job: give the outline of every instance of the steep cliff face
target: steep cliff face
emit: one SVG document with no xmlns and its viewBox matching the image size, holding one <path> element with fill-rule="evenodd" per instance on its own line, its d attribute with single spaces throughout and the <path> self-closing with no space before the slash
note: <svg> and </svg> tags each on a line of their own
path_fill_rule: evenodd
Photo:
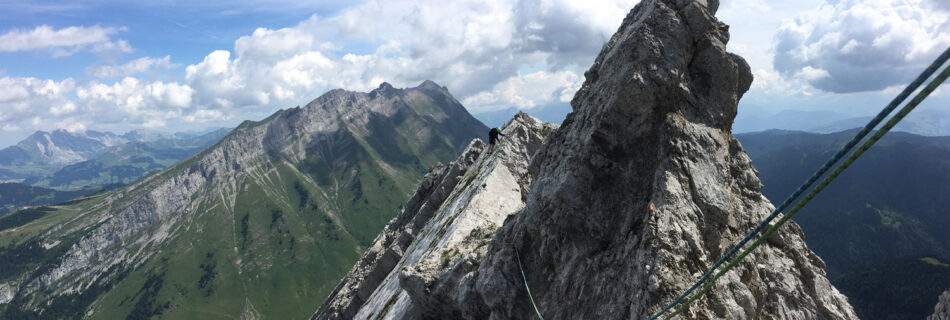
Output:
<svg viewBox="0 0 950 320">
<path fill-rule="evenodd" d="M 397 89 L 385 83 L 369 94 L 334 89 L 302 108 L 285 109 L 260 122 L 245 122 L 221 141 L 177 164 L 119 190 L 98 195 L 58 208 L 42 217 L 0 229 L 0 318 L 53 318 L 84 314 L 94 318 L 148 317 L 154 315 L 189 318 L 204 312 L 232 317 L 255 318 L 265 316 L 284 318 L 305 316 L 311 313 L 311 300 L 325 298 L 340 277 L 398 209 L 428 166 L 453 159 L 472 138 L 486 134 L 487 128 L 469 115 L 445 88 L 428 81 L 413 89 Z"/>
<path fill-rule="evenodd" d="M 480 141 L 474 141 L 458 159 L 446 167 L 436 167 L 431 170 L 399 216 L 392 220 L 383 232 L 312 318 L 317 319 L 392 319 L 419 318 L 421 310 L 413 303 L 428 291 L 453 289 L 440 286 L 456 276 L 468 274 L 475 265 L 471 264 L 485 254 L 491 236 L 507 217 L 523 207 L 523 196 L 531 179 L 526 169 L 531 157 L 541 146 L 545 137 L 557 127 L 553 123 L 544 124 L 524 113 L 519 113 L 504 126 L 501 142 L 492 153 L 487 153 L 487 147 Z"/>
<path fill-rule="evenodd" d="M 636 319 L 648 317 L 685 290 L 738 240 L 774 209 L 771 203 L 759 193 L 762 186 L 747 155 L 730 132 L 738 101 L 753 81 L 748 65 L 742 58 L 725 51 L 729 28 L 713 17 L 719 1 L 644 0 L 632 10 L 586 74 L 586 81 L 572 101 L 573 111 L 558 130 L 552 133 L 530 162 L 530 187 L 513 188 L 511 195 L 524 194 L 524 208 L 513 214 L 494 234 L 485 252 L 460 250 L 460 257 L 441 264 L 434 256 L 439 252 L 452 258 L 452 246 L 435 245 L 431 259 L 404 259 L 406 267 L 399 270 L 400 288 L 388 284 L 377 288 L 355 316 L 359 319 L 463 318 L 468 319 L 527 319 L 536 316 L 523 282 L 518 256 L 540 312 L 551 319 Z M 806 247 L 800 227 L 790 222 L 728 273 L 708 293 L 685 310 L 684 318 L 713 319 L 857 319 L 846 299 L 826 279 L 822 260 Z M 458 184 L 454 193 L 465 194 L 480 187 Z M 507 210 L 492 208 L 493 214 L 509 214 Z"/>
<path fill-rule="evenodd" d="M 926 319 L 929 320 L 950 320 L 950 290 L 943 292 L 943 294 L 939 297 L 939 301 L 934 309 L 934 313 Z"/>
</svg>

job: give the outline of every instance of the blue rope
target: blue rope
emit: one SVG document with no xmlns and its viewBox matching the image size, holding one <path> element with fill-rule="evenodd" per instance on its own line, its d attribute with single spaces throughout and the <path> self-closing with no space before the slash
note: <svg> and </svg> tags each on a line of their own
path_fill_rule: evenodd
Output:
<svg viewBox="0 0 950 320">
<path fill-rule="evenodd" d="M 648 319 L 655 320 L 681 302 L 708 279 L 716 270 L 782 212 L 797 198 L 809 188 L 839 160 L 843 157 L 855 146 L 875 127 L 950 58 L 950 48 L 947 48 L 939 57 L 896 97 L 851 140 L 843 147 L 763 221 L 754 228 L 748 235 L 735 245 L 722 257 L 695 283 L 686 291 L 671 303 Z"/>
</svg>

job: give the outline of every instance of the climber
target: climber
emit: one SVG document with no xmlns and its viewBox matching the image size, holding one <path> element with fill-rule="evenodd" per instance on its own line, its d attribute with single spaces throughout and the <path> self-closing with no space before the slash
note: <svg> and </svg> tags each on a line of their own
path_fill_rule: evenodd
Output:
<svg viewBox="0 0 950 320">
<path fill-rule="evenodd" d="M 506 136 L 505 135 L 501 133 L 501 131 L 500 127 L 495 127 L 497 128 L 492 128 L 489 132 L 489 141 L 490 147 L 488 153 L 492 153 L 495 146 L 496 140 L 499 144 L 500 143 L 498 135 L 504 136 Z"/>
</svg>

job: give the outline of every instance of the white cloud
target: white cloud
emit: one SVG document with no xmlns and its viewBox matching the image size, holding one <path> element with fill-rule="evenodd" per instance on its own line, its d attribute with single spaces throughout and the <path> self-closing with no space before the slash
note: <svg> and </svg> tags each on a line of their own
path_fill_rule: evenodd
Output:
<svg viewBox="0 0 950 320">
<path fill-rule="evenodd" d="M 0 81 L 0 108 L 3 112 L 2 122 L 20 127 L 19 124 L 36 115 L 54 111 L 50 110 L 50 106 L 56 106 L 55 111 L 63 115 L 71 107 L 65 106 L 70 102 L 67 95 L 75 86 L 75 82 L 72 78 L 61 81 L 45 80 L 33 78 L 3 77 Z"/>
<path fill-rule="evenodd" d="M 184 121 L 191 122 L 206 122 L 231 119 L 219 110 L 214 110 L 202 109 L 195 112 L 191 114 L 187 115 L 182 118 Z"/>
<path fill-rule="evenodd" d="M 72 26 L 60 29 L 54 29 L 47 25 L 40 25 L 31 30 L 14 29 L 0 36 L 0 52 L 9 52 L 48 49 L 52 50 L 54 56 L 70 56 L 81 49 L 91 46 L 92 51 L 100 54 L 113 53 L 127 53 L 132 51 L 131 45 L 122 40 L 112 41 L 110 37 L 125 28 L 104 27 L 96 26 L 89 27 L 79 26 Z"/>
<path fill-rule="evenodd" d="M 625 15 L 637 1 L 631 0 L 591 3 L 562 0 L 420 1 L 397 0 L 393 1 L 368 1 L 329 17 L 313 16 L 293 27 L 274 30 L 261 28 L 235 41 L 233 51 L 214 51 L 199 63 L 187 66 L 185 83 L 196 90 L 195 102 L 198 106 L 225 109 L 270 107 L 304 103 L 315 97 L 315 92 L 333 88 L 364 91 L 373 89 L 383 80 L 400 87 L 413 86 L 428 78 L 446 86 L 462 100 L 477 96 L 494 101 L 492 107 L 505 103 L 527 106 L 541 105 L 561 98 L 550 99 L 553 88 L 543 88 L 544 94 L 503 95 L 497 85 L 510 79 L 523 79 L 525 86 L 550 84 L 518 75 L 518 70 L 525 66 L 541 66 L 545 76 L 583 73 L 603 44 L 616 30 Z M 564 96 L 572 96 L 577 86 L 570 90 L 557 93 Z M 489 104 L 478 104 L 469 108 L 489 108 Z"/>
<path fill-rule="evenodd" d="M 71 101 L 69 101 L 57 106 L 53 106 L 50 110 L 51 114 L 57 116 L 72 113 L 77 110 L 76 104 Z"/>
<path fill-rule="evenodd" d="M 830 77 L 830 73 L 826 70 L 818 68 L 814 68 L 811 66 L 804 66 L 796 75 L 796 76 L 808 81 L 813 81 Z"/>
<path fill-rule="evenodd" d="M 163 58 L 156 58 L 144 57 L 133 60 L 121 65 L 93 65 L 86 69 L 86 73 L 98 78 L 104 78 L 123 77 L 145 72 L 154 69 L 168 69 L 172 67 L 170 60 L 170 55 Z"/>
<path fill-rule="evenodd" d="M 525 75 L 517 75 L 497 84 L 490 90 L 469 97 L 463 100 L 467 107 L 482 110 L 495 110 L 504 109 L 512 106 L 522 109 L 526 109 L 556 103 L 569 103 L 575 93 L 583 83 L 583 77 L 571 71 L 565 71 L 550 73 L 540 71 Z"/>
<path fill-rule="evenodd" d="M 86 126 L 84 123 L 75 121 L 71 119 L 66 119 L 68 120 L 61 121 L 55 124 L 56 128 L 60 128 L 73 133 L 86 131 Z"/>
<path fill-rule="evenodd" d="M 131 77 L 125 77 L 120 81 L 110 85 L 99 83 L 94 81 L 76 90 L 76 96 L 88 106 L 95 110 L 113 110 L 122 111 L 116 114 L 124 118 L 141 116 L 143 120 L 149 116 L 159 114 L 164 110 L 171 109 L 185 108 L 191 105 L 193 95 L 195 91 L 191 87 L 177 83 L 166 83 L 158 81 L 148 83 Z"/>
<path fill-rule="evenodd" d="M 164 127 L 166 123 L 164 120 L 155 118 L 157 119 L 151 119 L 147 121 L 143 124 L 143 127 L 148 128 L 159 128 Z"/>
<path fill-rule="evenodd" d="M 236 119 L 258 119 L 275 109 L 304 104 L 326 90 L 336 88 L 369 91 L 385 80 L 400 88 L 417 85 L 428 78 L 448 87 L 459 100 L 465 101 L 473 112 L 514 106 L 525 108 L 569 102 L 583 80 L 582 74 L 637 0 L 614 0 L 591 3 L 566 0 L 499 0 L 423 1 L 397 0 L 363 2 L 326 17 L 313 16 L 291 27 L 275 29 L 260 28 L 235 40 L 232 49 L 212 51 L 201 60 L 187 65 L 182 81 L 152 81 L 140 74 L 172 67 L 170 58 L 139 58 L 122 64 L 90 66 L 85 72 L 96 79 L 78 85 L 71 79 L 60 81 L 0 77 L 0 124 L 26 130 L 81 124 L 98 130 L 105 128 L 159 127 L 187 123 L 219 123 Z M 106 57 L 133 52 L 130 44 L 114 37 L 123 29 L 94 26 L 58 29 L 42 26 L 30 31 L 13 30 L 0 37 L 2 51 L 48 50 L 55 55 L 67 55 L 86 50 Z"/>
<path fill-rule="evenodd" d="M 94 81 L 78 86 L 72 78 L 61 81 L 45 80 L 33 78 L 3 77 L 0 81 L 0 127 L 6 131 L 65 129 L 72 130 L 82 130 L 86 127 L 92 127 L 102 131 L 105 126 L 131 128 L 154 125 L 165 122 L 170 118 L 180 118 L 181 114 L 193 112 L 191 99 L 195 91 L 187 85 L 157 81 L 148 82 L 129 77 L 123 79 L 110 85 Z"/>
<path fill-rule="evenodd" d="M 124 40 L 119 40 L 115 41 L 110 41 L 98 43 L 92 46 L 91 51 L 98 54 L 102 56 L 107 56 L 112 57 L 127 53 L 132 53 L 133 51 L 132 47 Z"/>
<path fill-rule="evenodd" d="M 881 90 L 887 87 L 907 82 L 923 69 L 950 44 L 950 11 L 925 0 L 843 0 L 834 4 L 826 4 L 784 23 L 776 35 L 774 66 L 784 77 L 802 77 L 818 89 L 838 93 Z"/>
</svg>

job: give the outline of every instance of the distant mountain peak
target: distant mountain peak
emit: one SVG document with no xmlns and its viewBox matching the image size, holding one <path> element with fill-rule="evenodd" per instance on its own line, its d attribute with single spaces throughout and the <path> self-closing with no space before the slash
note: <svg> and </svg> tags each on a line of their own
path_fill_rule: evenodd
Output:
<svg viewBox="0 0 950 320">
<path fill-rule="evenodd" d="M 421 83 L 421 84 L 417 86 L 417 88 L 424 89 L 443 89 L 443 87 L 431 80 L 426 80 Z"/>
</svg>

